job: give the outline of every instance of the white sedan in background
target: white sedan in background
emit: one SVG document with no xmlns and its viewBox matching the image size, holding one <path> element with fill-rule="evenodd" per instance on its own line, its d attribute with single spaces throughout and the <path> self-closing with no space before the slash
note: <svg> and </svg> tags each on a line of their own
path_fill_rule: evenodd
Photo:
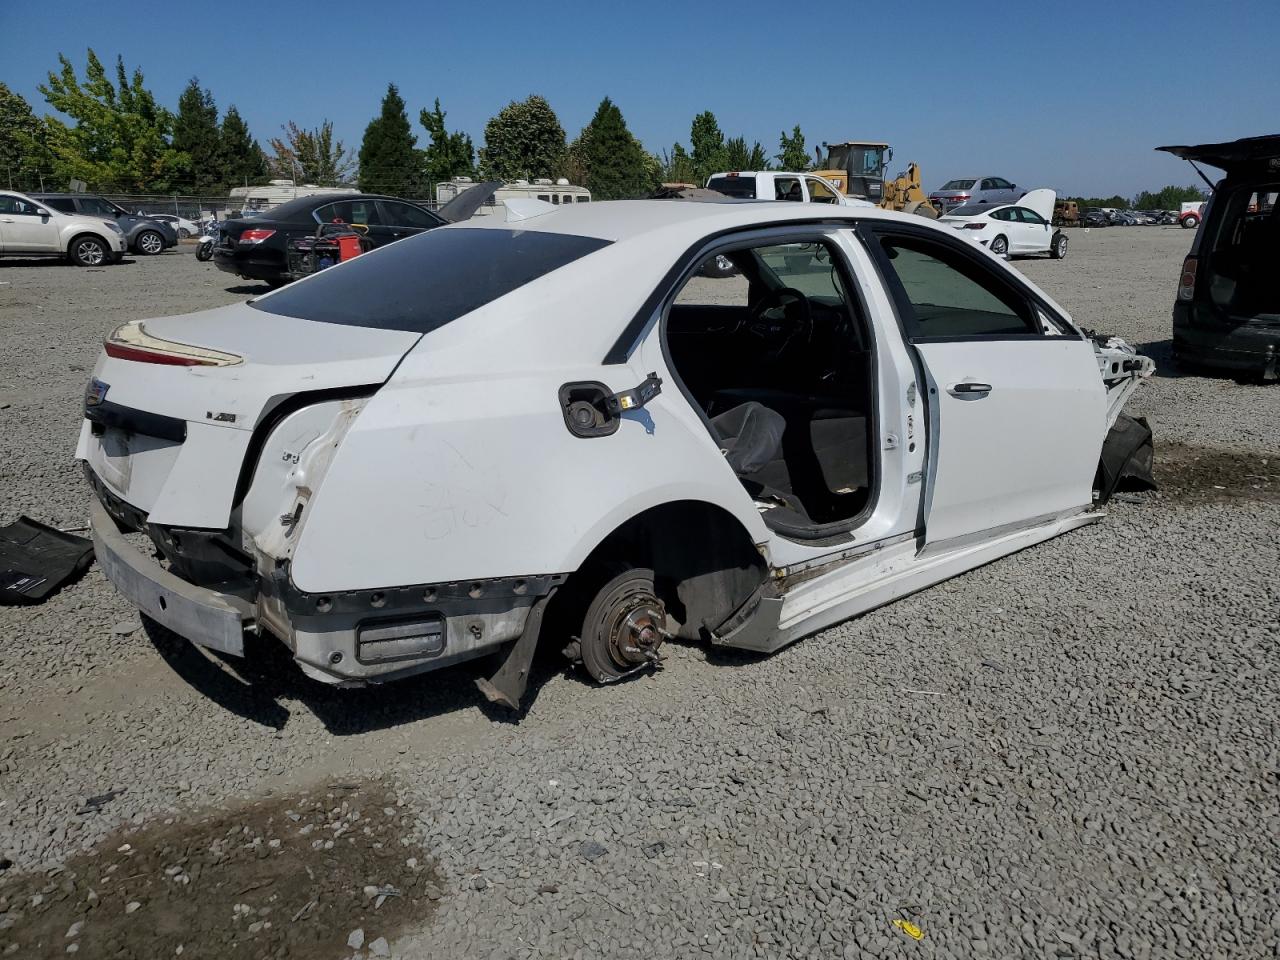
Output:
<svg viewBox="0 0 1280 960">
<path fill-rule="evenodd" d="M 1040 189 L 1029 192 L 1014 204 L 967 204 L 954 208 L 939 221 L 952 227 L 998 256 L 1013 255 L 1047 254 L 1054 259 L 1063 259 L 1067 253 L 1068 239 L 1062 232 L 1054 228 L 1051 221 L 1056 197 L 1055 190 Z"/>
<path fill-rule="evenodd" d="M 172 214 L 161 214 L 140 212 L 140 215 L 153 220 L 158 220 L 170 224 L 181 239 L 185 239 L 197 235 L 201 232 L 199 225 L 188 219 Z"/>
</svg>

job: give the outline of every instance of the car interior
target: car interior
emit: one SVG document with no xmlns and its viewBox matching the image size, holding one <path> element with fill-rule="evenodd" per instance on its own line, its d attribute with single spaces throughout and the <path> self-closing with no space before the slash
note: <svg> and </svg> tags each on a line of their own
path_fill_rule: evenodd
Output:
<svg viewBox="0 0 1280 960">
<path fill-rule="evenodd" d="M 665 329 L 671 363 L 692 401 L 701 409 L 724 455 L 774 531 L 803 538 L 828 525 L 854 520 L 870 502 L 874 470 L 872 455 L 873 359 L 869 330 L 856 297 L 852 296 L 831 249 L 821 242 L 759 246 L 722 253 L 738 271 L 728 278 L 708 278 L 695 271 L 668 309 Z"/>
<path fill-rule="evenodd" d="M 1248 318 L 1280 314 L 1280 283 L 1276 280 L 1275 264 L 1280 261 L 1280 204 L 1276 203 L 1280 190 L 1280 182 L 1238 188 L 1217 202 L 1226 204 L 1225 216 L 1221 216 L 1208 265 L 1210 272 L 1210 294 L 1214 302 L 1233 316 Z"/>
</svg>

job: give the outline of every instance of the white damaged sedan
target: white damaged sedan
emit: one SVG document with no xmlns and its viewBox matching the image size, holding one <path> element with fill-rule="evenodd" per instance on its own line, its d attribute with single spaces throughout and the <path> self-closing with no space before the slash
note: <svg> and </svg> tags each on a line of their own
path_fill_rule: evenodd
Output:
<svg viewBox="0 0 1280 960">
<path fill-rule="evenodd" d="M 996 256 L 1048 254 L 1053 259 L 1064 259 L 1069 245 L 1066 235 L 1053 227 L 1052 222 L 1056 193 L 1048 188 L 1029 191 L 1017 203 L 973 203 L 953 208 L 938 221 L 959 231 L 965 238 L 985 247 Z"/>
<path fill-rule="evenodd" d="M 1098 480 L 1125 400 L 1154 367 L 1120 340 L 1093 340 L 1027 279 L 936 223 L 874 209 L 776 203 L 628 201 L 555 208 L 532 201 L 497 216 L 440 228 L 377 250 L 241 305 L 126 324 L 108 337 L 88 388 L 78 454 L 94 493 L 90 524 L 104 573 L 142 613 L 199 645 L 242 656 L 246 630 L 279 638 L 309 677 L 336 684 L 380 682 L 491 654 L 479 686 L 491 700 L 517 707 L 540 635 L 603 683 L 655 667 L 672 635 L 767 653 L 839 621 L 1099 518 L 1112 484 Z M 725 280 L 700 275 L 711 258 L 728 257 L 739 272 Z"/>
</svg>

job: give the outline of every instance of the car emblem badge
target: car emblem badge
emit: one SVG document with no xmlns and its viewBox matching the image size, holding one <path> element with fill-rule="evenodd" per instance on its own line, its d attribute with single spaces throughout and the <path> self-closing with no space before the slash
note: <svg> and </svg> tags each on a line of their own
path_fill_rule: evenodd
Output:
<svg viewBox="0 0 1280 960">
<path fill-rule="evenodd" d="M 96 378 L 92 378 L 86 388 L 84 401 L 86 408 L 99 406 L 104 402 L 109 388 L 108 384 Z"/>
</svg>

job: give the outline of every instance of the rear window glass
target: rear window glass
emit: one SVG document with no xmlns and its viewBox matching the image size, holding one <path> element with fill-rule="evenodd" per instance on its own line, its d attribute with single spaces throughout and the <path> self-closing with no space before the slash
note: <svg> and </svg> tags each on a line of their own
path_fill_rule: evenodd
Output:
<svg viewBox="0 0 1280 960">
<path fill-rule="evenodd" d="M 731 197 L 752 199 L 756 197 L 756 178 L 753 176 L 713 177 L 708 182 L 707 188 L 721 193 Z"/>
<path fill-rule="evenodd" d="M 945 214 L 949 217 L 969 217 L 979 215 L 998 208 L 989 204 L 963 204 L 952 209 Z"/>
<path fill-rule="evenodd" d="M 256 309 L 273 314 L 335 324 L 428 333 L 528 283 L 612 243 L 602 239 L 537 231 L 463 228 L 433 230 L 395 243 L 249 304 Z"/>
<path fill-rule="evenodd" d="M 964 190 L 971 189 L 975 183 L 975 179 L 958 179 L 949 181 L 943 185 L 942 190 Z"/>
</svg>

